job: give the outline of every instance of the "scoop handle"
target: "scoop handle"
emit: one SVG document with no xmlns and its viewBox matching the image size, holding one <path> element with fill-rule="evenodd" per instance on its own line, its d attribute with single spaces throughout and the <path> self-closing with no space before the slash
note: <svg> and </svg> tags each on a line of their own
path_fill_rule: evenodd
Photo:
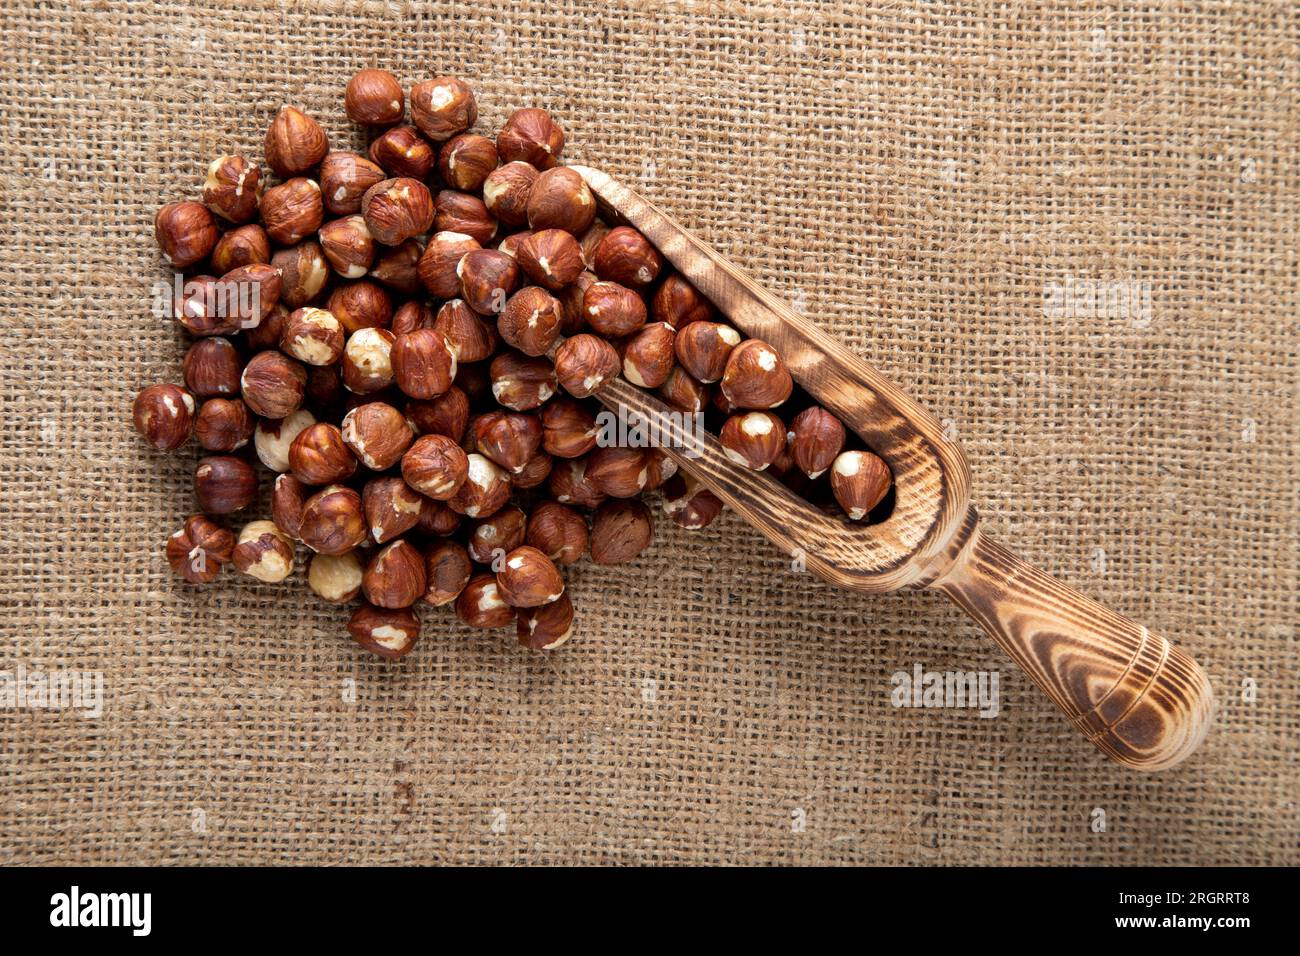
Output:
<svg viewBox="0 0 1300 956">
<path fill-rule="evenodd" d="M 1086 738 L 1113 760 L 1137 770 L 1152 771 L 1173 767 L 1188 757 L 1204 739 L 1213 717 L 1213 691 L 1202 667 L 1166 639 L 1074 590 L 984 537 L 977 525 L 944 575 L 931 583 L 969 614 L 1042 689 Z"/>
</svg>

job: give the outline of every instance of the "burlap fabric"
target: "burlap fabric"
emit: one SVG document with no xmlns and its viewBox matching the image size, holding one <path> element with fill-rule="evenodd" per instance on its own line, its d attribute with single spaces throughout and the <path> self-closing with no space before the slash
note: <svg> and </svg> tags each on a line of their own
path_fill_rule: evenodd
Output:
<svg viewBox="0 0 1300 956">
<path fill-rule="evenodd" d="M 1297 863 L 1297 252 L 1297 16 L 1292 5 L 1187 4 L 1140 13 L 1109 4 L 620 3 L 575 1 L 441 4 L 6 3 L 0 38 L 3 404 L 0 667 L 102 672 L 103 716 L 27 708 L 0 710 L 0 863 Z M 977 629 L 934 593 L 867 598 L 833 590 L 802 573 L 733 517 L 694 537 L 663 522 L 654 548 L 632 567 L 571 574 L 582 634 L 553 656 L 523 654 L 504 633 L 475 633 L 432 613 L 418 652 L 398 665 L 368 659 L 343 636 L 343 613 L 312 598 L 300 580 L 264 587 L 230 574 L 203 591 L 180 585 L 162 558 L 162 541 L 190 510 L 191 452 L 171 458 L 147 452 L 128 425 L 131 397 L 144 383 L 177 378 L 184 336 L 150 315 L 150 285 L 166 275 L 151 235 L 152 213 L 167 199 L 195 195 L 209 157 L 231 150 L 258 155 L 267 118 L 286 101 L 320 116 L 337 145 L 363 142 L 341 112 L 345 78 L 370 64 L 411 80 L 448 71 L 474 83 L 487 131 L 520 104 L 552 108 L 569 132 L 568 156 L 627 178 L 946 418 L 970 457 L 987 528 L 1027 558 L 1184 644 L 1206 665 L 1219 696 L 1219 719 L 1202 752 L 1179 771 L 1146 777 L 1104 764 Z M 891 707 L 892 673 L 925 669 L 1000 671 L 1001 715 Z M 1088 283 L 1119 284 L 1090 304 Z"/>
</svg>

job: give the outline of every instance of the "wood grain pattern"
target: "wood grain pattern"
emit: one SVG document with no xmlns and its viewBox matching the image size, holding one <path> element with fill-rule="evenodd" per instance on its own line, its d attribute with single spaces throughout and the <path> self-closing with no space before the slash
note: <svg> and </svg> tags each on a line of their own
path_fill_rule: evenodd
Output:
<svg viewBox="0 0 1300 956">
<path fill-rule="evenodd" d="M 1212 720 L 1213 696 L 1202 668 L 1166 640 L 1025 563 L 983 536 L 970 497 L 970 474 L 960 447 L 946 440 L 937 421 L 871 366 L 798 314 L 639 195 L 599 170 L 575 165 L 597 197 L 606 216 L 635 226 L 743 333 L 767 341 L 783 356 L 795 380 L 885 459 L 894 474 L 896 505 L 888 520 L 870 527 L 825 515 L 766 474 L 735 465 L 711 436 L 697 449 L 665 449 L 682 466 L 786 553 L 802 553 L 810 570 L 834 584 L 869 593 L 907 587 L 934 587 L 963 608 L 1031 677 L 1086 738 L 1112 759 L 1135 769 L 1156 770 L 1174 766 L 1196 750 Z M 677 418 L 654 396 L 619 378 L 601 389 L 597 397 L 612 409 L 621 406 L 672 432 Z M 678 445 L 689 445 L 678 429 Z"/>
</svg>

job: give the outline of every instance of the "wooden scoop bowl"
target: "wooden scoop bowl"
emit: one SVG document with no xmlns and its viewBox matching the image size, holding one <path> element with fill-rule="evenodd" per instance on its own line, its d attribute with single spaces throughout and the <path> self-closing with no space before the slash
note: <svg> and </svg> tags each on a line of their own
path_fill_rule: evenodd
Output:
<svg viewBox="0 0 1300 956">
<path fill-rule="evenodd" d="M 1112 759 L 1137 770 L 1158 770 L 1174 766 L 1191 754 L 1203 739 L 1212 720 L 1213 696 L 1208 679 L 1196 662 L 1166 640 L 1038 570 L 982 535 L 970 496 L 969 469 L 960 447 L 944 438 L 939 422 L 876 370 L 771 294 L 632 190 L 597 169 L 572 166 L 587 182 L 607 217 L 634 226 L 743 333 L 768 342 L 782 356 L 796 382 L 863 439 L 893 470 L 896 502 L 886 521 L 868 526 L 824 514 L 771 477 L 734 464 L 711 435 L 700 446 L 680 434 L 681 447 L 664 449 L 686 472 L 700 480 L 764 536 L 787 553 L 802 555 L 808 568 L 835 585 L 872 593 L 904 588 L 936 588 L 965 610 L 1034 680 L 1087 739 Z M 672 433 L 679 416 L 650 393 L 617 378 L 596 395 L 607 407 L 621 406 Z"/>
</svg>

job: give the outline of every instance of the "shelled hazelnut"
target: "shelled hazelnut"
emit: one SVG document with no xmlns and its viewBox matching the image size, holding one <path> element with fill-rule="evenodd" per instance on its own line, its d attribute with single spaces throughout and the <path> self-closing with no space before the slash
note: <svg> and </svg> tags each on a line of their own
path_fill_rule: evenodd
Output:
<svg viewBox="0 0 1300 956">
<path fill-rule="evenodd" d="M 371 539 L 378 544 L 383 544 L 400 536 L 417 525 L 426 499 L 409 486 L 400 477 L 377 477 L 367 482 L 363 489 L 362 500 Z"/>
<path fill-rule="evenodd" d="M 532 187 L 527 207 L 528 225 L 533 230 L 560 229 L 573 236 L 580 236 L 592 225 L 596 214 L 596 202 L 586 183 L 578 173 L 568 167 L 556 167 L 542 172 Z M 581 260 L 581 248 L 576 250 Z"/>
<path fill-rule="evenodd" d="M 830 483 L 836 500 L 851 520 L 861 520 L 884 499 L 889 490 L 892 480 L 888 465 L 879 457 L 868 451 L 847 451 L 836 457 L 831 467 Z"/>
<path fill-rule="evenodd" d="M 838 418 L 820 406 L 813 406 L 800 413 L 792 420 L 788 433 L 788 448 L 794 465 L 798 467 L 810 478 L 816 479 L 831 466 L 843 448 L 846 437 L 845 428 Z"/>
<path fill-rule="evenodd" d="M 719 381 L 723 375 L 732 350 L 740 343 L 740 334 L 730 326 L 703 320 L 697 320 L 679 329 L 674 341 L 675 357 L 692 377 L 702 383 L 711 383 Z"/>
<path fill-rule="evenodd" d="M 279 185 L 266 189 L 260 198 L 259 207 L 263 227 L 270 238 L 277 244 L 286 246 L 294 244 L 314 233 L 322 224 L 324 212 L 320 186 L 313 180 L 302 177 L 294 177 Z"/>
<path fill-rule="evenodd" d="M 194 397 L 204 399 L 238 394 L 243 363 L 237 349 L 229 339 L 216 337 L 199 340 L 187 350 L 182 365 L 182 372 L 188 389 Z"/>
<path fill-rule="evenodd" d="M 435 500 L 446 501 L 455 497 L 470 475 L 472 461 L 455 441 L 443 435 L 430 434 L 418 437 L 403 456 L 401 462 L 402 476 L 409 485 L 420 493 Z"/>
<path fill-rule="evenodd" d="M 355 490 L 339 485 L 331 485 L 317 492 L 304 503 L 299 528 L 299 536 L 303 543 L 319 553 L 338 555 L 348 552 L 365 541 L 368 533 L 361 497 Z"/>
<path fill-rule="evenodd" d="M 463 256 L 457 266 L 457 275 L 460 281 L 462 299 L 473 311 L 484 316 L 495 315 L 503 310 L 507 300 L 519 285 L 520 275 L 519 265 L 509 256 L 496 250 L 479 249 L 470 251 Z"/>
<path fill-rule="evenodd" d="M 507 626 L 514 621 L 515 611 L 503 598 L 499 589 L 496 575 L 492 573 L 480 573 L 469 580 L 455 600 L 454 607 L 458 618 L 468 626 L 487 629 Z"/>
<path fill-rule="evenodd" d="M 434 210 L 433 199 L 427 187 L 419 180 L 407 177 L 399 177 L 385 180 L 370 187 L 363 196 L 360 210 L 375 241 L 391 246 L 427 232 L 433 223 Z"/>
<path fill-rule="evenodd" d="M 475 196 L 454 190 L 441 190 L 434 199 L 435 214 L 432 227 L 436 230 L 457 233 L 470 236 L 482 245 L 488 243 L 496 233 L 497 223 L 481 199 Z"/>
<path fill-rule="evenodd" d="M 540 170 L 548 169 L 554 166 L 562 153 L 565 141 L 564 131 L 545 110 L 533 108 L 518 109 L 510 116 L 497 136 L 497 150 L 503 162 L 523 161 Z"/>
<path fill-rule="evenodd" d="M 307 582 L 312 591 L 322 598 L 333 603 L 348 603 L 357 597 L 360 592 L 363 573 L 362 565 L 355 551 L 339 555 L 313 554 L 310 559 L 307 574 Z"/>
<path fill-rule="evenodd" d="M 612 499 L 601 504 L 593 515 L 590 539 L 590 554 L 593 562 L 602 566 L 631 562 L 648 546 L 653 536 L 653 520 L 647 506 L 638 499 Z"/>
<path fill-rule="evenodd" d="M 433 329 L 418 329 L 396 337 L 393 342 L 390 355 L 393 378 L 403 393 L 415 399 L 431 399 L 446 392 L 452 385 L 457 369 L 456 353 L 443 334 Z"/>
<path fill-rule="evenodd" d="M 498 592 L 508 605 L 519 608 L 531 608 L 551 603 L 559 599 L 564 592 L 564 582 L 554 563 L 538 549 L 526 545 L 515 548 L 506 555 L 502 567 L 497 573 Z"/>
<path fill-rule="evenodd" d="M 498 158 L 496 144 L 490 139 L 479 134 L 462 133 L 447 141 L 440 151 L 438 161 L 439 171 L 443 181 L 453 188 L 465 192 L 473 192 L 482 188 L 487 178 L 497 168 Z"/>
<path fill-rule="evenodd" d="M 208 451 L 221 452 L 232 452 L 246 445 L 253 436 L 256 420 L 243 401 L 237 398 L 230 399 L 212 398 L 201 404 L 194 426 L 194 435 L 201 447 Z"/>
<path fill-rule="evenodd" d="M 410 421 L 398 409 L 382 401 L 373 401 L 349 410 L 342 420 L 341 437 L 348 448 L 370 471 L 385 471 L 397 464 L 415 439 Z"/>
<path fill-rule="evenodd" d="M 252 521 L 242 528 L 232 554 L 232 562 L 239 571 L 266 583 L 276 583 L 284 580 L 292 573 L 294 565 L 294 551 L 292 541 L 270 521 Z"/>
<path fill-rule="evenodd" d="M 281 333 L 280 348 L 288 356 L 312 366 L 332 365 L 339 360 L 344 349 L 345 337 L 342 325 L 330 311 L 313 307 L 304 307 L 295 310 L 286 319 Z"/>
<path fill-rule="evenodd" d="M 182 446 L 192 434 L 196 412 L 196 404 L 193 396 L 181 387 L 171 384 L 158 384 L 143 389 L 136 397 L 133 409 L 133 418 L 135 429 L 154 449 L 165 451 L 174 450 Z"/>
<path fill-rule="evenodd" d="M 341 363 L 345 387 L 356 394 L 365 395 L 383 390 L 394 382 L 392 355 L 395 338 L 387 329 L 368 327 L 356 330 L 348 339 L 343 354 Z"/>
<path fill-rule="evenodd" d="M 518 352 L 506 351 L 494 358 L 489 367 L 489 376 L 492 396 L 500 405 L 515 411 L 529 411 L 543 406 L 555 393 L 558 387 L 556 370 L 550 360 L 541 356 L 529 356 Z"/>
<path fill-rule="evenodd" d="M 249 408 L 259 416 L 270 419 L 282 419 L 297 410 L 302 404 L 306 383 L 306 372 L 302 364 L 278 351 L 268 350 L 256 354 L 249 360 L 241 376 L 241 394 Z"/>
<path fill-rule="evenodd" d="M 674 329 L 669 324 L 657 322 L 644 326 L 624 342 L 622 368 L 624 377 L 632 384 L 647 388 L 656 388 L 665 382 L 674 364 Z"/>
<path fill-rule="evenodd" d="M 395 126 L 382 134 L 370 143 L 369 158 L 381 167 L 391 176 L 423 180 L 429 175 L 437 161 L 437 154 L 434 148 L 414 126 Z"/>
<path fill-rule="evenodd" d="M 686 530 L 699 530 L 709 525 L 723 511 L 723 504 L 720 499 L 700 483 L 679 474 L 669 479 L 663 487 L 664 509 L 670 520 Z"/>
<path fill-rule="evenodd" d="M 561 321 L 558 301 L 546 290 L 537 286 L 527 286 L 510 297 L 498 319 L 498 331 L 503 341 L 527 355 L 536 357 L 546 354 L 559 338 Z"/>
<path fill-rule="evenodd" d="M 433 399 L 425 400 L 411 399 L 405 405 L 405 418 L 409 425 L 413 426 L 417 434 L 438 434 L 446 436 L 457 442 L 464 436 L 470 413 L 469 399 L 463 390 L 453 385 L 447 392 Z"/>
<path fill-rule="evenodd" d="M 197 202 L 175 202 L 162 206 L 155 219 L 155 235 L 157 243 L 174 268 L 185 269 L 195 265 L 208 257 L 218 240 L 219 230 L 212 214 L 206 206 Z"/>
<path fill-rule="evenodd" d="M 517 247 L 516 255 L 519 265 L 532 281 L 552 292 L 557 292 L 577 279 L 584 269 L 580 247 L 577 241 L 569 232 L 556 228 L 542 228 L 529 234 Z"/>
<path fill-rule="evenodd" d="M 658 275 L 662 267 L 662 258 L 659 252 L 641 233 L 631 227 L 621 226 L 613 229 L 602 239 L 594 254 L 592 269 L 601 280 L 612 281 L 630 287 L 644 287 L 650 285 Z"/>
<path fill-rule="evenodd" d="M 708 386 L 693 378 L 680 364 L 671 369 L 667 378 L 656 393 L 671 407 L 679 411 L 691 413 L 700 413 L 710 402 L 710 391 Z"/>
<path fill-rule="evenodd" d="M 482 248 L 478 241 L 463 233 L 448 231 L 439 231 L 432 236 L 425 247 L 417 266 L 419 279 L 429 293 L 436 298 L 455 299 L 460 293 L 460 278 L 457 271 L 460 261 L 468 252 Z"/>
<path fill-rule="evenodd" d="M 581 403 L 572 399 L 560 397 L 544 406 L 540 414 L 543 429 L 542 446 L 547 453 L 562 458 L 580 458 L 596 447 L 599 431 L 594 414 Z"/>
<path fill-rule="evenodd" d="M 249 222 L 257 213 L 258 201 L 263 189 L 263 184 L 260 167 L 239 156 L 223 156 L 216 159 L 209 165 L 203 188 L 203 201 L 211 210 L 232 223 L 241 224 Z"/>
<path fill-rule="evenodd" d="M 375 259 L 375 244 L 363 217 L 357 214 L 326 222 L 321 226 L 319 234 L 321 248 L 324 256 L 336 273 L 346 279 L 358 279 L 366 276 Z"/>
<path fill-rule="evenodd" d="M 262 226 L 255 223 L 250 223 L 235 228 L 222 234 L 213 248 L 210 259 L 210 263 L 214 271 L 223 275 L 242 266 L 258 263 L 269 263 L 271 255 L 270 240 Z"/>
<path fill-rule="evenodd" d="M 738 413 L 728 418 L 720 431 L 719 440 L 729 458 L 737 463 L 754 470 L 764 470 L 778 458 L 786 448 L 786 437 L 785 426 L 781 419 L 771 412 L 753 411 Z"/>
<path fill-rule="evenodd" d="M 393 312 L 392 298 L 380 284 L 367 280 L 358 280 L 341 284 L 331 292 L 326 307 L 338 320 L 348 335 L 364 328 L 387 328 L 391 323 Z"/>
<path fill-rule="evenodd" d="M 315 240 L 305 240 L 287 249 L 276 250 L 271 257 L 271 264 L 281 271 L 281 290 L 280 303 L 290 310 L 300 307 L 309 303 L 322 291 L 329 276 L 329 268 L 320 246 Z"/>
<path fill-rule="evenodd" d="M 257 498 L 258 480 L 254 469 L 242 458 L 226 455 L 217 455 L 200 459 L 194 473 L 194 487 L 196 499 L 202 511 L 209 514 L 230 514 L 248 507 Z"/>
<path fill-rule="evenodd" d="M 405 540 L 396 540 L 380 549 L 370 561 L 363 572 L 362 591 L 366 599 L 375 606 L 389 609 L 409 607 L 425 594 L 427 582 L 424 558 L 416 548 Z"/>
<path fill-rule="evenodd" d="M 453 495 L 445 499 L 453 510 L 469 518 L 485 517 L 493 514 L 506 504 L 509 496 L 510 486 L 507 473 L 488 458 L 475 452 L 466 456 L 465 478 Z M 441 436 L 426 436 L 420 441 Z M 438 494 L 429 496 L 439 498 Z"/>
<path fill-rule="evenodd" d="M 377 255 L 375 263 L 369 274 L 371 278 L 392 290 L 405 295 L 416 295 L 421 287 L 418 271 L 418 263 L 423 253 L 423 245 L 415 237 L 406 240 L 394 247 L 379 247 L 376 251 Z"/>
<path fill-rule="evenodd" d="M 554 464 L 553 457 L 542 450 L 537 450 L 518 471 L 512 472 L 510 477 L 512 488 L 519 489 L 529 489 L 537 487 L 547 481 Z"/>
<path fill-rule="evenodd" d="M 790 397 L 793 387 L 793 381 L 784 363 L 773 348 L 759 339 L 747 339 L 731 349 L 720 385 L 723 394 L 740 409 L 768 409 L 777 407 Z"/>
<path fill-rule="evenodd" d="M 478 451 L 508 471 L 514 473 L 520 472 L 541 446 L 542 430 L 540 419 L 532 414 L 508 411 L 492 411 L 478 417 L 475 422 L 474 432 L 475 446 Z"/>
<path fill-rule="evenodd" d="M 445 141 L 473 126 L 477 119 L 477 106 L 474 95 L 468 84 L 456 78 L 443 76 L 415 84 L 410 91 L 410 103 L 412 120 L 424 135 L 436 142 Z"/>
<path fill-rule="evenodd" d="M 291 444 L 289 450 L 290 469 L 295 477 L 306 485 L 328 485 L 342 482 L 353 476 L 358 462 L 343 439 L 340 428 L 329 423 L 319 422 L 301 431 Z"/>
<path fill-rule="evenodd" d="M 320 163 L 328 153 L 328 138 L 318 122 L 293 106 L 284 106 L 273 120 L 267 131 L 264 143 L 264 152 L 267 163 L 278 176 L 285 179 L 300 175 Z"/>
<path fill-rule="evenodd" d="M 615 282 L 607 281 L 597 281 L 588 286 L 583 299 L 583 311 L 587 322 L 593 331 L 605 337 L 616 338 L 629 335 L 645 325 L 647 318 L 645 303 L 636 292 Z"/>
<path fill-rule="evenodd" d="M 401 84 L 391 73 L 378 69 L 364 69 L 351 76 L 345 89 L 344 105 L 347 116 L 359 125 L 382 126 L 400 122 L 404 114 L 404 94 Z"/>
<path fill-rule="evenodd" d="M 428 303 L 413 300 L 403 303 L 394 310 L 389 330 L 396 336 L 422 328 L 433 328 L 437 315 Z"/>
<path fill-rule="evenodd" d="M 562 594 L 557 601 L 537 607 L 520 609 L 517 616 L 517 636 L 520 645 L 535 650 L 552 650 L 564 644 L 572 635 L 574 612 L 571 600 L 567 594 Z"/>
<path fill-rule="evenodd" d="M 271 508 L 272 520 L 278 528 L 292 539 L 299 540 L 302 513 L 306 500 L 312 493 L 312 489 L 291 474 L 278 474 L 273 485 Z"/>
<path fill-rule="evenodd" d="M 547 483 L 552 496 L 559 502 L 589 508 L 596 508 L 606 500 L 607 496 L 588 481 L 586 476 L 587 460 L 586 457 L 558 460 Z"/>
<path fill-rule="evenodd" d="M 381 166 L 358 154 L 342 151 L 328 153 L 320 165 L 320 182 L 323 205 L 332 215 L 343 216 L 360 213 L 364 194 L 372 187 L 389 178 Z"/>
<path fill-rule="evenodd" d="M 675 273 L 666 277 L 656 290 L 651 307 L 652 317 L 657 321 L 664 322 L 680 330 L 697 321 L 713 321 L 715 313 L 711 303 L 705 298 L 683 277 Z"/>
<path fill-rule="evenodd" d="M 483 564 L 492 564 L 495 560 L 523 544 L 527 520 L 523 510 L 513 505 L 507 505 L 489 517 L 472 522 L 466 550 L 473 561 Z"/>
<path fill-rule="evenodd" d="M 611 446 L 597 448 L 587 458 L 585 475 L 588 482 L 601 493 L 616 498 L 633 498 L 639 496 L 648 487 L 650 457 L 647 449 Z"/>
<path fill-rule="evenodd" d="M 346 627 L 353 640 L 364 649 L 384 658 L 397 659 L 404 657 L 413 649 L 420 635 L 420 623 L 415 614 L 408 608 L 386 609 L 363 603 L 352 615 Z"/>
<path fill-rule="evenodd" d="M 500 222 L 513 227 L 523 226 L 528 222 L 527 208 L 532 189 L 539 177 L 538 169 L 529 163 L 515 160 L 500 166 L 489 172 L 482 184 L 484 202 L 490 213 Z"/>
<path fill-rule="evenodd" d="M 300 409 L 280 419 L 264 419 L 258 422 L 254 435 L 254 444 L 259 460 L 268 468 L 276 472 L 287 472 L 290 468 L 288 454 L 293 441 L 301 431 L 315 423 L 315 417 L 306 409 Z"/>
<path fill-rule="evenodd" d="M 576 563 L 586 553 L 588 542 L 588 531 L 585 519 L 574 509 L 554 501 L 544 501 L 537 505 L 528 517 L 524 542 L 539 551 L 558 564 L 565 565 Z"/>
<path fill-rule="evenodd" d="M 200 584 L 208 583 L 218 575 L 222 566 L 230 561 L 235 542 L 234 534 L 219 526 L 203 515 L 194 515 L 187 519 L 183 526 L 169 537 L 166 546 L 166 555 L 169 565 L 175 573 L 191 583 Z"/>
<path fill-rule="evenodd" d="M 556 351 L 554 367 L 558 383 L 575 398 L 581 399 L 590 397 L 604 384 L 619 374 L 621 364 L 617 351 L 605 340 L 593 335 L 579 334 L 567 338 Z"/>
<path fill-rule="evenodd" d="M 473 574 L 472 564 L 465 548 L 457 542 L 445 540 L 434 544 L 425 552 L 425 562 L 427 587 L 422 599 L 425 603 L 437 607 L 452 603 L 464 589 Z"/>
</svg>

